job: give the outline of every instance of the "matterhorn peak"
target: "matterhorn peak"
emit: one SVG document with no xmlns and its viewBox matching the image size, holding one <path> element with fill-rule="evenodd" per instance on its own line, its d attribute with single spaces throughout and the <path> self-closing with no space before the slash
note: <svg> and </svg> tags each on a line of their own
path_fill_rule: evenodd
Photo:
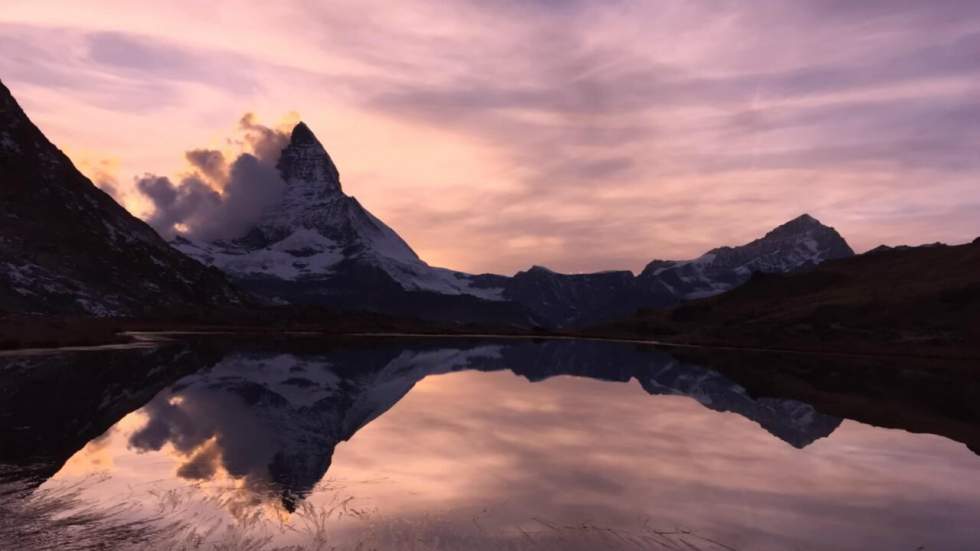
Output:
<svg viewBox="0 0 980 551">
<path fill-rule="evenodd" d="M 342 192 L 338 171 L 330 156 L 308 126 L 303 122 L 299 122 L 292 130 L 289 143 L 283 150 L 277 165 L 282 177 L 287 183 L 300 182 L 307 184 L 321 185 L 330 191 Z"/>
<path fill-rule="evenodd" d="M 304 122 L 300 121 L 294 127 L 291 133 L 291 137 L 290 142 L 294 144 L 304 143 L 307 144 L 315 144 L 320 145 L 318 140 L 308 126 Z"/>
</svg>

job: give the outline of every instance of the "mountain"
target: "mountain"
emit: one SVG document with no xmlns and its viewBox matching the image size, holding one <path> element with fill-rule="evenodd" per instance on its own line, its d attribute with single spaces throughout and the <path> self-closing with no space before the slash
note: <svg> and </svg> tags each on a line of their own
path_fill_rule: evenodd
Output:
<svg viewBox="0 0 980 551">
<path fill-rule="evenodd" d="M 746 282 L 755 273 L 786 273 L 810 269 L 824 261 L 853 256 L 854 252 L 842 237 L 832 228 L 824 225 L 807 213 L 774 229 L 761 238 L 739 247 L 722 247 L 711 250 L 697 259 L 681 262 L 656 260 L 647 265 L 638 278 L 649 285 L 661 284 L 666 286 L 674 296 L 683 299 L 695 299 L 720 294 Z"/>
<path fill-rule="evenodd" d="M 308 127 L 302 121 L 293 129 L 289 143 L 282 151 L 277 167 L 286 185 L 282 200 L 264 213 L 259 223 L 237 239 L 202 242 L 178 236 L 171 244 L 183 253 L 222 270 L 243 287 L 281 303 L 320 304 L 359 310 L 376 310 L 391 314 L 415 315 L 442 320 L 474 320 L 529 323 L 529 314 L 518 305 L 503 300 L 498 289 L 476 286 L 471 275 L 426 265 L 401 237 L 362 206 L 357 199 L 344 193 L 337 169 L 329 155 Z"/>
<path fill-rule="evenodd" d="M 829 261 L 807 271 L 783 274 L 757 274 L 744 285 L 724 295 L 682 304 L 672 310 L 642 313 L 597 329 L 605 334 L 654 337 L 658 334 L 671 334 L 671 339 L 702 343 L 721 342 L 751 346 L 938 356 L 980 357 L 980 240 L 965 245 L 878 248 L 861 255 Z"/>
<path fill-rule="evenodd" d="M 754 273 L 785 273 L 810 269 L 824 261 L 852 256 L 854 252 L 842 237 L 832 228 L 824 225 L 809 215 L 803 215 L 772 230 L 763 237 L 741 246 L 716 248 L 693 260 L 683 261 L 652 260 L 636 278 L 627 270 L 586 274 L 560 274 L 541 267 L 518 273 L 512 278 L 489 279 L 479 275 L 476 280 L 486 285 L 499 285 L 503 290 L 500 296 L 524 305 L 548 327 L 581 327 L 625 317 L 640 309 L 665 308 L 684 301 L 723 293 L 748 281 Z"/>
<path fill-rule="evenodd" d="M 653 261 L 638 277 L 625 270 L 585 274 L 562 274 L 537 266 L 510 277 L 492 274 L 473 275 L 427 265 L 398 234 L 344 192 L 335 163 L 307 125 L 301 122 L 293 130 L 288 144 L 283 150 L 276 167 L 286 184 L 282 200 L 267 210 L 255 227 L 236 239 L 202 242 L 178 236 L 171 243 L 183 253 L 226 272 L 239 285 L 278 303 L 313 304 L 454 322 L 487 322 L 553 328 L 583 326 L 627 316 L 640 308 L 667 307 L 684 300 L 720 293 L 747 281 L 754 271 L 783 272 L 806 269 L 826 260 L 854 254 L 836 231 L 805 215 L 779 227 L 762 238 L 743 246 L 718 248 L 692 261 Z"/>
<path fill-rule="evenodd" d="M 528 270 L 519 272 L 512 277 L 488 275 L 473 276 L 478 284 L 498 289 L 503 298 L 520 304 L 529 310 L 538 324 L 547 328 L 561 328 L 581 326 L 628 315 L 643 307 L 666 307 L 676 303 L 676 299 L 669 289 L 654 282 L 642 286 L 630 271 L 612 271 L 577 274 L 562 274 L 540 266 L 534 266 Z"/>
<path fill-rule="evenodd" d="M 207 268 L 173 249 L 146 224 L 138 220 L 81 174 L 64 153 L 57 149 L 27 117 L 5 86 L 0 82 L 0 312 L 113 316 L 148 316 L 241 304 L 244 300 L 219 271 Z"/>
</svg>

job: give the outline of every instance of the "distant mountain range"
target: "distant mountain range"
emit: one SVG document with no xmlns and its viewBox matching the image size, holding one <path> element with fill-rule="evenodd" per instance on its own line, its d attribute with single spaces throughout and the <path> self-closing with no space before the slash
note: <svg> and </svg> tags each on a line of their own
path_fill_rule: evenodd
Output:
<svg viewBox="0 0 980 551">
<path fill-rule="evenodd" d="M 179 236 L 171 243 L 181 252 L 224 271 L 242 287 L 277 302 L 332 305 L 458 322 L 487 321 L 554 328 L 587 325 L 628 315 L 639 308 L 670 306 L 683 300 L 719 294 L 744 282 L 755 272 L 785 272 L 809 268 L 825 260 L 853 256 L 853 251 L 837 232 L 805 214 L 745 246 L 717 248 L 691 261 L 652 261 L 638 277 L 625 270 L 587 274 L 562 274 L 537 266 L 510 277 L 490 274 L 475 275 L 429 266 L 387 225 L 367 211 L 355 198 L 345 194 L 332 159 L 307 126 L 301 122 L 294 128 L 277 166 L 287 186 L 281 203 L 268 210 L 258 224 L 242 237 L 229 241 L 195 242 Z"/>
</svg>

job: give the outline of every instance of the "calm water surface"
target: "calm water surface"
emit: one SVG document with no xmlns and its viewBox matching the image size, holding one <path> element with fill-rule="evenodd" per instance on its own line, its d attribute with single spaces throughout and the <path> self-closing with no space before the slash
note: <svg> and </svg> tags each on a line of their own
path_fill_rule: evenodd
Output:
<svg viewBox="0 0 980 551">
<path fill-rule="evenodd" d="M 311 344 L 177 344 L 154 350 L 107 351 L 3 360 L 2 453 L 4 491 L 0 548 L 82 548 L 101 539 L 111 548 L 224 549 L 274 549 L 292 546 L 326 549 L 980 549 L 980 458 L 964 444 L 943 436 L 877 427 L 832 415 L 837 409 L 750 391 L 713 367 L 661 351 L 631 345 L 565 341 L 372 341 L 326 346 Z M 968 434 L 953 420 L 950 434 Z M 897 419 L 918 430 L 922 421 Z"/>
</svg>

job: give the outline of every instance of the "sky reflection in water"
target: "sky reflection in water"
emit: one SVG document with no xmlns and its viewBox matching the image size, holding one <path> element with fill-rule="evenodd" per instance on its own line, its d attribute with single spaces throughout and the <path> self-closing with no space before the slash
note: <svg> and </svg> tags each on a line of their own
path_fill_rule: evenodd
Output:
<svg viewBox="0 0 980 551">
<path fill-rule="evenodd" d="M 185 377 L 75 454 L 44 488 L 56 488 L 104 472 L 106 479 L 86 486 L 86 500 L 109 503 L 124 497 L 144 506 L 143 513 L 162 511 L 201 525 L 257 511 L 272 524 L 301 525 L 305 506 L 327 508 L 350 497 L 348 505 L 370 513 L 370 522 L 348 515 L 330 526 L 336 538 L 356 540 L 364 530 L 402 523 L 425 524 L 430 530 L 521 537 L 550 532 L 552 527 L 589 525 L 629 532 L 683 528 L 737 549 L 917 549 L 961 549 L 980 538 L 980 459 L 961 444 L 939 436 L 884 429 L 821 415 L 800 402 L 750 399 L 738 386 L 714 372 L 681 362 L 664 353 L 607 345 L 547 343 L 464 346 L 386 351 L 361 350 L 322 354 L 241 353 L 227 355 L 213 367 Z M 277 544 L 303 542 L 295 531 L 270 528 Z"/>
</svg>

